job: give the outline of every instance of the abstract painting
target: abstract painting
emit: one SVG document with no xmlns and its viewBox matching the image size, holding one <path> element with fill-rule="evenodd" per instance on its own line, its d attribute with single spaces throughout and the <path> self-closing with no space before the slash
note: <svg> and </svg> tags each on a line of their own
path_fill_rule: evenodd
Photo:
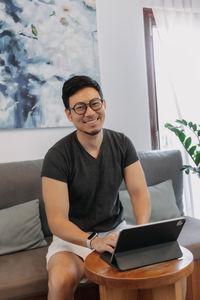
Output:
<svg viewBox="0 0 200 300">
<path fill-rule="evenodd" d="M 65 127 L 71 125 L 67 119 L 65 114 L 61 96 L 63 82 L 74 75 L 84 74 L 92 77 L 100 82 L 98 54 L 98 47 L 96 23 L 96 9 L 95 0 L 0 0 L 0 129 L 27 128 Z"/>
</svg>

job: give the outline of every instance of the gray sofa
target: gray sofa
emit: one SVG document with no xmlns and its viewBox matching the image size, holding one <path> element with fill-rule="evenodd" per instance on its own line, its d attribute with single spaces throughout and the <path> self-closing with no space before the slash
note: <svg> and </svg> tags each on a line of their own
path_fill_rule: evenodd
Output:
<svg viewBox="0 0 200 300">
<path fill-rule="evenodd" d="M 45 262 L 45 257 L 48 245 L 51 240 L 51 233 L 48 226 L 41 191 L 41 184 L 40 173 L 42 164 L 42 160 L 35 160 L 31 161 L 4 163 L 0 163 L 0 176 L 1 180 L 0 191 L 0 226 L 4 227 L 2 232 L 6 232 L 2 240 L 0 235 L 0 300 L 34 299 L 42 300 L 46 299 L 47 291 L 47 274 Z M 169 151 L 162 151 L 140 152 L 139 157 L 144 171 L 148 186 L 154 186 L 169 179 L 173 180 L 172 181 L 175 197 L 175 206 L 179 208 L 180 215 L 184 215 L 182 198 L 183 182 L 183 176 L 180 170 L 182 164 L 181 153 L 177 150 L 171 150 Z M 190 217 L 186 217 L 186 223 L 179 238 L 179 243 L 191 250 L 194 256 L 195 264 L 195 268 L 193 273 L 188 279 L 188 285 L 187 300 L 196 300 L 200 299 L 200 293 L 197 288 L 200 284 L 200 265 L 199 261 L 200 257 L 200 220 L 195 219 Z M 99 299 L 98 288 L 95 284 L 90 282 L 86 284 L 80 284 L 75 295 L 75 299 Z M 28 208 L 22 203 L 34 203 L 30 214 L 34 214 L 33 220 L 29 222 L 29 218 L 25 218 L 29 213 Z M 9 236 L 13 239 L 6 249 L 2 242 L 8 240 Z M 128 201 L 124 200 L 123 204 L 125 208 L 125 215 L 129 212 L 128 205 Z M 24 225 L 24 229 L 17 233 L 18 222 Z M 38 201 L 31 201 L 35 199 L 39 199 L 39 210 L 37 219 L 37 209 Z M 125 187 L 123 183 L 120 190 L 125 192 Z M 2 224 L 3 217 L 6 223 Z M 24 236 L 28 239 L 24 241 Z M 154 205 L 156 210 L 157 204 Z M 15 206 L 21 204 L 23 206 Z"/>
</svg>

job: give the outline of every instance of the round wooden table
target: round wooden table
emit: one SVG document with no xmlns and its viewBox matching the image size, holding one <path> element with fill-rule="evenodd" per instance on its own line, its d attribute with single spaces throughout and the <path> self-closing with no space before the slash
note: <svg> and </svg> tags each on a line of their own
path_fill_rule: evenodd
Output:
<svg viewBox="0 0 200 300">
<path fill-rule="evenodd" d="M 122 272 L 118 271 L 102 260 L 97 252 L 93 252 L 85 259 L 85 271 L 88 278 L 99 285 L 100 295 L 100 300 L 182 300 L 185 298 L 186 288 L 186 278 L 193 272 L 193 256 L 191 252 L 185 248 L 181 247 L 183 254 L 181 258 L 132 270 Z"/>
</svg>

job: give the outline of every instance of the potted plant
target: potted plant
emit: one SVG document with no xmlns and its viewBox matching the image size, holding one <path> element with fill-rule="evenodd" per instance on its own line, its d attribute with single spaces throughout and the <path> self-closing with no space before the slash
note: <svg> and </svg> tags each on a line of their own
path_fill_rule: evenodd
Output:
<svg viewBox="0 0 200 300">
<path fill-rule="evenodd" d="M 193 166 L 191 165 L 183 165 L 182 169 L 180 170 L 184 170 L 187 175 L 191 172 L 197 174 L 199 178 L 200 176 L 200 124 L 196 124 L 192 122 L 187 122 L 187 121 L 183 119 L 181 120 L 176 120 L 177 126 L 175 126 L 169 123 L 165 123 L 165 127 L 172 131 L 179 139 L 185 149 L 191 158 L 194 164 Z M 190 136 L 186 133 L 189 132 L 195 137 L 196 141 L 196 143 L 194 144 L 191 136 Z"/>
</svg>

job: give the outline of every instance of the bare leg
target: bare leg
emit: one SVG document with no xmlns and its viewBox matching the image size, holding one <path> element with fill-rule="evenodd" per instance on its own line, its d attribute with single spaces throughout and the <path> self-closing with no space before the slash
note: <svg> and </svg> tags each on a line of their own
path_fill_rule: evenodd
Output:
<svg viewBox="0 0 200 300">
<path fill-rule="evenodd" d="M 59 252 L 54 254 L 50 259 L 48 263 L 48 286 L 49 290 L 48 295 L 48 300 L 74 300 L 74 293 L 81 279 L 84 275 L 84 264 L 81 258 L 71 252 L 67 252 L 63 251 L 64 252 Z"/>
</svg>

